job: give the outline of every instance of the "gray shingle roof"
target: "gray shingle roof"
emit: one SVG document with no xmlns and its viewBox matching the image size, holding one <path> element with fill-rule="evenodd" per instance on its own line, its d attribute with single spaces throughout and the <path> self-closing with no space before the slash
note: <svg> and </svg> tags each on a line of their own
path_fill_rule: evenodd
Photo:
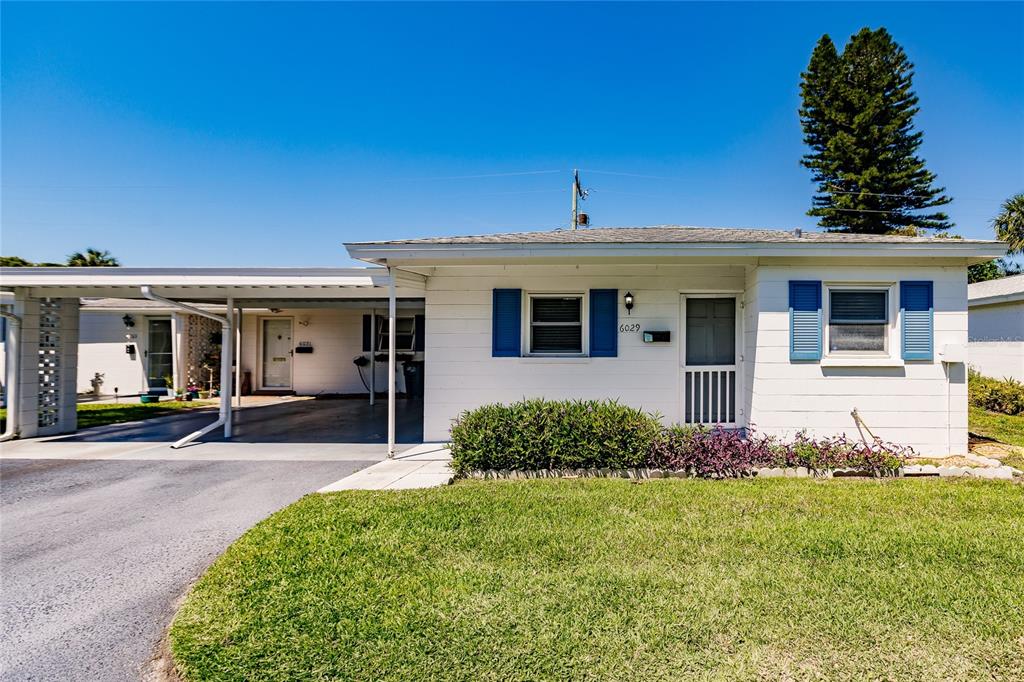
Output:
<svg viewBox="0 0 1024 682">
<path fill-rule="evenodd" d="M 427 238 L 370 242 L 356 242 L 352 244 L 438 244 L 561 244 L 586 243 L 862 243 L 950 243 L 947 238 L 851 234 L 828 232 L 815 232 L 803 231 L 799 237 L 792 231 L 757 229 L 716 228 L 663 225 L 646 227 L 607 227 L 560 230 Z M 988 240 L 956 240 L 960 243 L 992 243 Z"/>
</svg>

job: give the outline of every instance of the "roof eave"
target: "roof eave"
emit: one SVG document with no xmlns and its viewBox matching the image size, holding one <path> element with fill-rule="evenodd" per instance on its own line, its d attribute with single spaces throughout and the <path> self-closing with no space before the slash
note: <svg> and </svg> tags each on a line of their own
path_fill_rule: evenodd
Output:
<svg viewBox="0 0 1024 682">
<path fill-rule="evenodd" d="M 978 307 L 992 305 L 1011 303 L 1024 302 L 1024 292 L 1012 292 L 1010 293 L 995 295 L 973 298 L 969 298 L 968 303 L 968 307 Z"/>
<path fill-rule="evenodd" d="M 675 257 L 823 257 L 827 258 L 886 257 L 922 257 L 965 258 L 971 264 L 983 262 L 1006 255 L 1006 246 L 999 242 L 969 242 L 951 240 L 943 243 L 825 243 L 818 242 L 798 243 L 731 242 L 727 243 L 584 243 L 440 244 L 349 243 L 345 246 L 351 258 L 372 263 L 391 263 L 414 262 L 427 265 L 433 260 L 492 260 L 603 258 L 612 259 L 630 257 L 670 258 Z"/>
</svg>

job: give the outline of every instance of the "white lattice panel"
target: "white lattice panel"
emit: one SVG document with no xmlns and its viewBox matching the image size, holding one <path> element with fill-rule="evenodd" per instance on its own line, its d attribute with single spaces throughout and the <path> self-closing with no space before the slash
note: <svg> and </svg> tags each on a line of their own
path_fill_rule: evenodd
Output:
<svg viewBox="0 0 1024 682">
<path fill-rule="evenodd" d="M 58 425 L 61 399 L 61 381 L 60 362 L 61 340 L 61 300 L 45 298 L 40 301 L 38 362 L 39 387 L 37 411 L 39 428 Z"/>
</svg>

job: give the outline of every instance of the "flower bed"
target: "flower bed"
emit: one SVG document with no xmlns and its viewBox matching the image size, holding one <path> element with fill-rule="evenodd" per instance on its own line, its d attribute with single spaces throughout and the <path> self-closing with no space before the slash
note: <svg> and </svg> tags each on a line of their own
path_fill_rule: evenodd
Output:
<svg viewBox="0 0 1024 682">
<path fill-rule="evenodd" d="M 747 431 L 685 426 L 662 427 L 657 417 L 612 401 L 549 401 L 536 399 L 505 405 L 490 405 L 462 413 L 452 428 L 450 446 L 454 471 L 461 476 L 484 471 L 602 471 L 657 470 L 701 477 L 720 478 L 749 476 L 759 469 L 804 469 L 811 472 L 854 471 L 880 476 L 894 473 L 914 452 L 909 448 L 877 440 L 870 445 L 839 437 L 816 440 L 802 432 L 789 442 Z"/>
</svg>

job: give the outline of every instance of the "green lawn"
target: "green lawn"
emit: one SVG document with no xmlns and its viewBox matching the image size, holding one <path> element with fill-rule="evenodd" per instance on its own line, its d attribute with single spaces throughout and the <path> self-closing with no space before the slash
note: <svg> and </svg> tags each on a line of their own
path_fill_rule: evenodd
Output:
<svg viewBox="0 0 1024 682">
<path fill-rule="evenodd" d="M 1024 415 L 1009 415 L 988 411 L 971 405 L 969 415 L 969 430 L 973 433 L 1014 446 L 998 457 L 1003 464 L 1015 467 L 1020 470 L 1024 470 Z"/>
<path fill-rule="evenodd" d="M 116 404 L 94 403 L 80 403 L 77 407 L 78 429 L 132 421 L 138 421 L 165 415 L 184 409 L 193 409 L 217 404 L 216 402 L 202 401 L 167 401 L 156 403 L 143 404 L 136 402 L 128 402 Z M 6 410 L 0 408 L 0 430 L 6 424 Z"/>
<path fill-rule="evenodd" d="M 969 406 L 969 430 L 974 433 L 989 438 L 1020 447 L 1024 447 L 1024 415 L 1009 415 L 985 410 L 974 406 Z"/>
<path fill-rule="evenodd" d="M 632 680 L 974 680 L 1019 680 L 1024 666 L 1024 486 L 1005 481 L 885 480 L 650 481 L 638 484 L 620 480 L 470 482 L 422 491 L 384 492 L 356 491 L 306 497 L 254 527 L 218 559 L 194 589 L 173 623 L 170 642 L 185 680 L 528 680 L 609 679 Z"/>
</svg>

